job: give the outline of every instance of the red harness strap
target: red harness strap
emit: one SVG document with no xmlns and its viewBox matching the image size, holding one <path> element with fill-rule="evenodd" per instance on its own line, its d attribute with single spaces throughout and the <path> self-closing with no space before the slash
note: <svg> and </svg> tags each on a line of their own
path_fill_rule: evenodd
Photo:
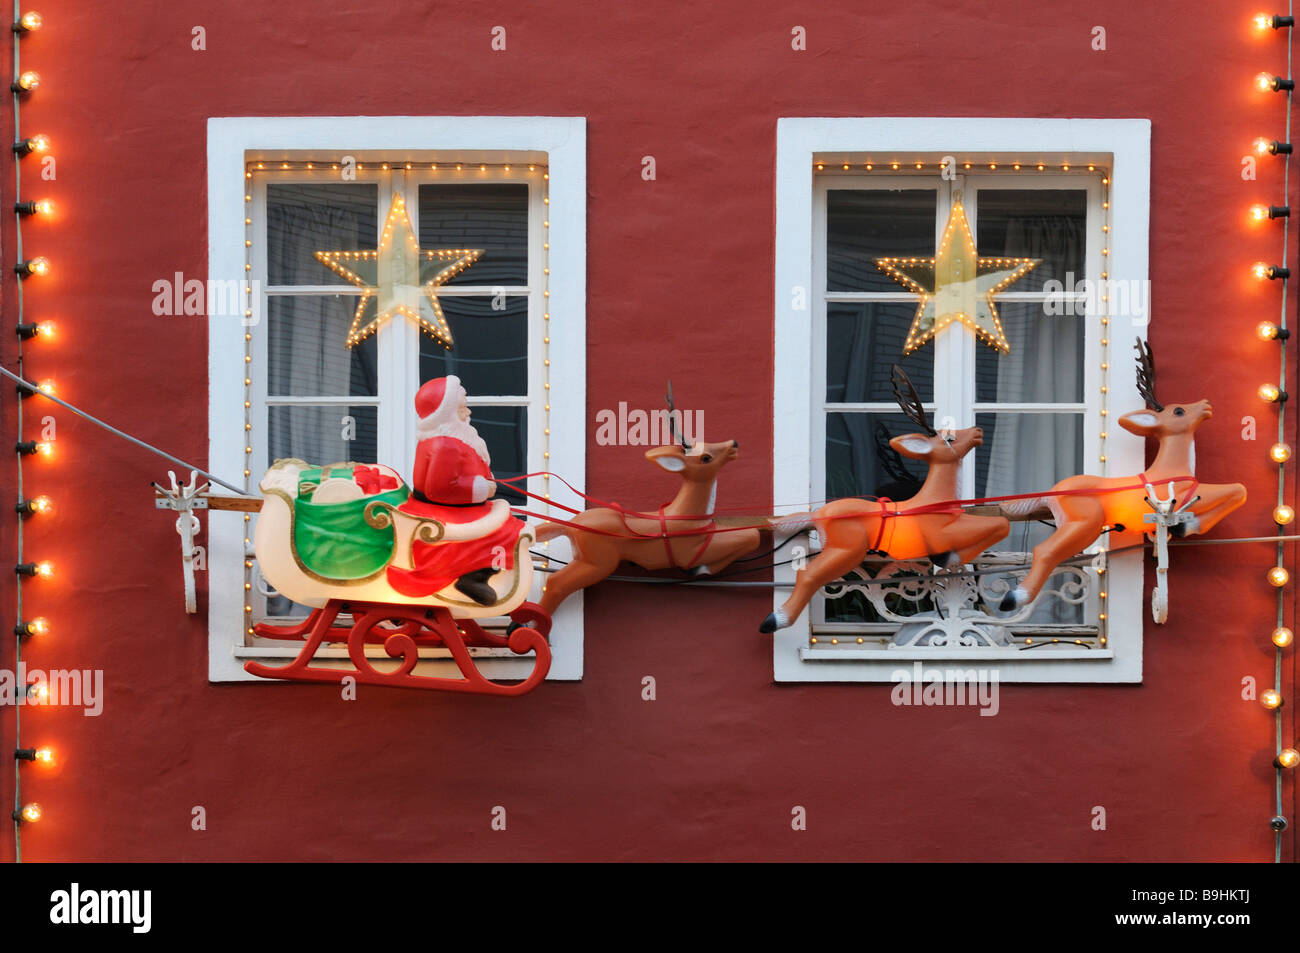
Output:
<svg viewBox="0 0 1300 953">
<path fill-rule="evenodd" d="M 885 532 L 886 526 L 891 524 L 887 504 L 893 501 L 883 497 L 878 500 L 881 508 L 879 523 L 876 537 L 871 546 L 869 551 L 880 553 L 886 552 L 881 547 Z"/>
<path fill-rule="evenodd" d="M 687 565 L 677 567 L 686 570 L 695 568 L 708 546 L 716 529 L 716 520 L 710 520 L 709 524 L 698 531 L 706 536 Z M 675 557 L 671 547 L 671 541 L 667 526 L 667 518 L 664 512 L 665 508 L 668 504 L 661 504 L 657 514 L 660 525 L 660 536 L 664 543 L 668 560 L 670 566 L 674 565 Z M 675 535 L 695 535 L 694 531 L 679 532 Z"/>
</svg>

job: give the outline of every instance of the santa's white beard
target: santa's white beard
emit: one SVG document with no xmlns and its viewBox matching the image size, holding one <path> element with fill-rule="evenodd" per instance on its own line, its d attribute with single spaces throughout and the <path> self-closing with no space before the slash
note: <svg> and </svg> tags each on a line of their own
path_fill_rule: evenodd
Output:
<svg viewBox="0 0 1300 953">
<path fill-rule="evenodd" d="M 420 428 L 418 435 L 420 440 L 442 436 L 448 437 L 461 441 L 471 447 L 485 464 L 490 467 L 490 457 L 488 448 L 485 442 L 469 422 L 457 419 L 428 430 Z"/>
</svg>

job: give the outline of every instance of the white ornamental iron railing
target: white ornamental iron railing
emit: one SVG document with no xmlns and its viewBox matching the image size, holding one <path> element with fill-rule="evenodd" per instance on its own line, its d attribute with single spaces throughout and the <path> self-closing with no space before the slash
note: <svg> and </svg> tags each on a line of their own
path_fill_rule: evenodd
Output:
<svg viewBox="0 0 1300 953">
<path fill-rule="evenodd" d="M 971 567 L 952 572 L 936 570 L 928 561 L 898 561 L 863 565 L 839 581 L 824 587 L 824 615 L 828 620 L 835 615 L 834 603 L 860 599 L 870 605 L 879 621 L 868 623 L 824 623 L 814 627 L 820 631 L 863 631 L 884 638 L 885 648 L 1010 648 L 1018 636 L 1038 632 L 1069 636 L 1068 641 L 1093 641 L 1104 636 L 1099 624 L 1043 624 L 1041 620 L 1053 605 L 1086 607 L 1098 591 L 1099 570 L 1105 572 L 1104 556 L 1098 556 L 1081 565 L 1062 564 L 1052 576 L 1036 600 L 1006 615 L 994 610 L 1006 593 L 1017 586 L 1029 570 L 1030 553 L 1003 552 L 983 554 Z M 878 630 L 888 627 L 893 635 Z M 1080 619 L 1089 615 L 1080 610 Z M 828 639 L 817 639 L 824 646 Z"/>
</svg>

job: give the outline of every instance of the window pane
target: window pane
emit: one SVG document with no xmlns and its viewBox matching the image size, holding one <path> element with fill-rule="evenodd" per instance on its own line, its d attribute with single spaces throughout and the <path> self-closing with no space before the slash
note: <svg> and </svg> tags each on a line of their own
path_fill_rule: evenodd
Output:
<svg viewBox="0 0 1300 953">
<path fill-rule="evenodd" d="M 519 476 L 527 472 L 527 409 L 523 407 L 504 407 L 476 406 L 471 408 L 471 423 L 488 446 L 493 474 L 498 480 Z M 496 495 L 507 500 L 513 505 L 529 506 L 529 498 L 505 484 L 499 482 Z"/>
<path fill-rule="evenodd" d="M 1010 352 L 1004 355 L 981 343 L 976 345 L 976 399 L 978 403 L 1009 402 L 1058 403 L 1078 403 L 1084 400 L 1084 372 L 1085 322 L 1081 316 L 1048 314 L 1043 303 L 1005 302 L 999 305 L 999 316 L 1010 346 Z"/>
<path fill-rule="evenodd" d="M 917 432 L 917 427 L 901 414 L 851 413 L 831 413 L 826 415 L 826 473 L 825 498 L 830 499 L 849 496 L 882 496 L 897 500 L 907 499 L 915 493 L 924 479 L 926 468 L 924 463 L 900 456 L 888 444 L 889 439 L 904 434 Z"/>
<path fill-rule="evenodd" d="M 346 462 L 377 463 L 377 408 L 372 406 L 337 406 L 273 406 L 268 409 L 268 460 L 296 458 L 318 465 Z"/>
<path fill-rule="evenodd" d="M 827 303 L 826 402 L 841 403 L 894 402 L 891 380 L 892 364 L 900 363 L 923 401 L 933 400 L 933 351 L 923 348 L 904 358 L 903 345 L 915 314 L 916 306 L 906 303 Z"/>
<path fill-rule="evenodd" d="M 527 324 L 528 300 L 523 296 L 506 297 L 504 309 L 494 310 L 492 297 L 464 297 L 442 296 L 439 300 L 453 337 L 453 348 L 449 350 L 425 333 L 420 336 L 420 379 L 424 381 L 453 374 L 459 377 L 471 396 L 524 396 L 528 394 L 528 328 Z"/>
<path fill-rule="evenodd" d="M 420 185 L 419 190 L 419 235 L 421 248 L 482 248 L 486 252 L 476 263 L 448 283 L 453 284 L 521 286 L 528 283 L 528 185 L 503 183 L 478 185 Z M 428 281 L 442 266 L 438 262 L 422 264 L 422 280 Z"/>
<path fill-rule="evenodd" d="M 827 289 L 831 292 L 898 292 L 906 290 L 876 266 L 876 259 L 883 257 L 920 256 L 930 257 L 935 254 L 937 191 L 932 189 L 888 190 L 830 190 L 827 195 Z"/>
<path fill-rule="evenodd" d="M 345 346 L 359 296 L 330 295 L 326 296 L 272 296 L 268 299 L 267 336 L 267 393 L 271 396 L 373 396 L 377 394 L 377 336 L 372 334 L 351 350 Z M 372 298 L 367 311 L 375 311 Z"/>
<path fill-rule="evenodd" d="M 315 251 L 375 250 L 377 246 L 377 186 L 373 184 L 268 184 L 267 189 L 267 232 L 268 280 L 270 285 L 313 284 L 348 284 L 347 280 L 314 259 Z"/>
<path fill-rule="evenodd" d="M 1071 284 L 1085 277 L 1086 228 L 1087 224 L 1087 192 L 1083 190 L 1013 190 L 979 189 L 977 193 L 977 249 L 981 257 L 1028 257 L 1041 259 L 1041 263 L 1007 290 L 1014 291 L 1040 291 L 1047 280 L 1067 281 L 1067 273 L 1072 273 Z"/>
<path fill-rule="evenodd" d="M 1018 494 L 1048 489 L 1065 477 L 1083 472 L 1083 414 L 1019 413 L 976 414 L 976 425 L 983 429 L 983 445 L 974 451 L 976 466 L 976 492 L 979 497 Z"/>
</svg>

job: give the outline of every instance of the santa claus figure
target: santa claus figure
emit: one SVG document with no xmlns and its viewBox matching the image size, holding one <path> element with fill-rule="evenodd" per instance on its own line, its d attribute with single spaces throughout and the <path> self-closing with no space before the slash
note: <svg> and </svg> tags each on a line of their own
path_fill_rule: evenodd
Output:
<svg viewBox="0 0 1300 953">
<path fill-rule="evenodd" d="M 501 523 L 503 503 L 494 508 L 491 499 L 496 492 L 487 445 L 471 424 L 467 394 L 456 376 L 427 381 L 417 392 L 414 403 L 419 419 L 411 498 L 398 508 L 404 512 L 450 524 L 484 524 L 484 535 L 464 541 L 428 543 L 416 540 L 412 546 L 412 570 L 388 567 L 389 583 L 406 596 L 425 597 L 453 583 L 456 589 L 480 605 L 491 605 L 500 599 L 488 580 L 498 571 L 512 569 L 516 544 L 525 523 L 507 514 Z"/>
</svg>

